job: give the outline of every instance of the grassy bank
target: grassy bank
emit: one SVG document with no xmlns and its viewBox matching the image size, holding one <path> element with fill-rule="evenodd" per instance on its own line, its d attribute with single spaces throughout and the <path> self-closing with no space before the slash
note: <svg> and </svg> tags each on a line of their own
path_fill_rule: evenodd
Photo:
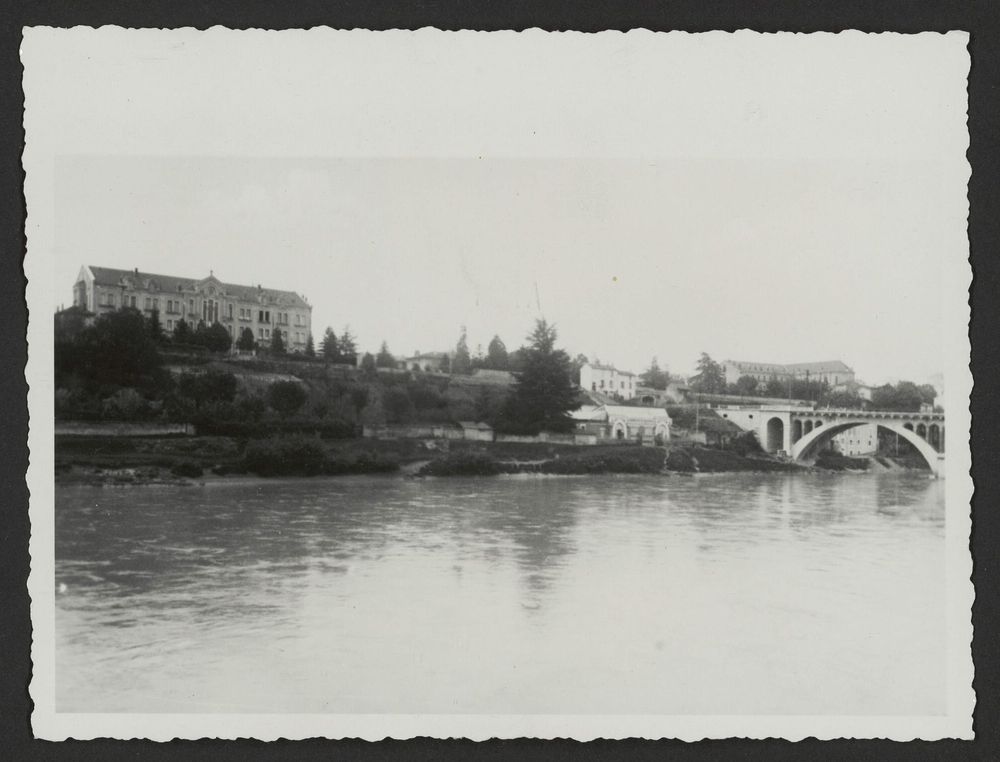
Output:
<svg viewBox="0 0 1000 762">
<path fill-rule="evenodd" d="M 483 476 L 514 473 L 579 474 L 649 474 L 665 472 L 735 472 L 796 470 L 802 467 L 780 462 L 759 454 L 744 455 L 697 445 L 646 447 L 628 444 L 610 444 L 584 447 L 544 443 L 499 443 L 427 440 L 324 439 L 308 436 L 282 436 L 263 439 L 246 439 L 231 437 L 56 437 L 56 480 L 125 483 L 157 483 L 215 475 L 300 476 L 402 472 L 431 476 L 468 475 Z"/>
</svg>

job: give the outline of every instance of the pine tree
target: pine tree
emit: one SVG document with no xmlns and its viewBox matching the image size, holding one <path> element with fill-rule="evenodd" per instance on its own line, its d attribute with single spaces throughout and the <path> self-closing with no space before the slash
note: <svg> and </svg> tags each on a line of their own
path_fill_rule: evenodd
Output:
<svg viewBox="0 0 1000 762">
<path fill-rule="evenodd" d="M 471 359 L 468 346 L 466 329 L 463 325 L 451 365 L 451 372 L 455 374 L 469 374 L 471 367 Z"/>
<path fill-rule="evenodd" d="M 314 345 L 313 336 L 309 332 L 305 349 L 305 355 L 310 358 L 315 357 L 315 349 Z"/>
<path fill-rule="evenodd" d="M 724 393 L 726 389 L 725 375 L 721 365 L 712 359 L 708 354 L 703 352 L 698 362 L 697 368 L 698 372 L 691 383 L 691 388 L 698 392 L 716 394 Z"/>
<path fill-rule="evenodd" d="M 375 360 L 377 368 L 392 368 L 396 367 L 396 360 L 390 352 L 388 348 L 387 343 L 383 341 Z"/>
<path fill-rule="evenodd" d="M 505 345 L 498 335 L 495 335 L 488 345 L 486 362 L 485 367 L 496 370 L 506 370 L 508 367 L 508 353 Z"/>
<path fill-rule="evenodd" d="M 282 355 L 286 353 L 286 349 L 281 330 L 276 328 L 273 332 L 270 347 L 271 353 L 278 355 Z"/>
<path fill-rule="evenodd" d="M 330 327 L 326 327 L 322 343 L 321 350 L 327 363 L 336 362 L 340 359 L 340 347 L 336 336 Z"/>
<path fill-rule="evenodd" d="M 175 325 L 173 337 L 177 343 L 192 343 L 193 335 L 189 324 L 182 318 Z"/>
<path fill-rule="evenodd" d="M 351 332 L 349 326 L 345 326 L 342 334 L 338 342 L 340 358 L 343 362 L 355 364 L 357 355 L 356 338 Z"/>
<path fill-rule="evenodd" d="M 540 431 L 567 432 L 573 429 L 574 423 L 567 413 L 578 407 L 577 395 L 572 380 L 572 365 L 566 352 L 555 347 L 557 336 L 556 327 L 541 319 L 536 322 L 536 328 L 528 338 L 528 346 L 524 348 L 524 366 L 504 409 L 502 428 L 523 433 L 536 433 Z"/>
<path fill-rule="evenodd" d="M 250 351 L 254 350 L 256 344 L 252 330 L 248 327 L 244 327 L 236 344 L 237 348 L 242 351 Z"/>
<path fill-rule="evenodd" d="M 159 311 L 155 309 L 152 310 L 149 320 L 149 327 L 150 335 L 155 342 L 160 343 L 164 337 L 159 315 Z"/>
<path fill-rule="evenodd" d="M 648 369 L 642 374 L 640 378 L 643 384 L 654 389 L 665 390 L 670 381 L 669 373 L 659 367 L 657 357 L 654 356 Z"/>
</svg>

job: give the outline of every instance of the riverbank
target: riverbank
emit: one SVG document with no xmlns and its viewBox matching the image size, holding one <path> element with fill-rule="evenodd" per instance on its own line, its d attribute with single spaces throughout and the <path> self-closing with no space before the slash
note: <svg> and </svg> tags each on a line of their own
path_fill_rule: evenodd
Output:
<svg viewBox="0 0 1000 762">
<path fill-rule="evenodd" d="M 806 466 L 777 460 L 762 453 L 745 455 L 684 442 L 661 447 L 615 444 L 582 447 L 547 443 L 504 443 L 425 440 L 321 439 L 313 437 L 285 437 L 249 441 L 231 437 L 56 437 L 55 458 L 55 482 L 117 485 L 140 484 L 181 484 L 200 479 L 233 476 L 308 476 L 382 473 L 414 477 L 429 476 L 523 474 L 640 474 L 802 471 Z"/>
</svg>

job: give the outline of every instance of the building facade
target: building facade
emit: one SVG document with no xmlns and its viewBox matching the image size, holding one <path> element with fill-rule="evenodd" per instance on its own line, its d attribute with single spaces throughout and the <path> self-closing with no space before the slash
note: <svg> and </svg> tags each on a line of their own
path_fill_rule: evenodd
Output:
<svg viewBox="0 0 1000 762">
<path fill-rule="evenodd" d="M 837 434 L 832 439 L 832 446 L 839 453 L 846 456 L 870 456 L 876 454 L 878 447 L 878 427 L 874 424 L 865 424 L 847 430 Z"/>
<path fill-rule="evenodd" d="M 625 400 L 635 398 L 638 384 L 636 374 L 626 371 L 621 371 L 613 366 L 594 363 L 587 363 L 582 366 L 580 372 L 580 385 L 583 390 L 597 392 L 611 396 L 618 396 Z"/>
<path fill-rule="evenodd" d="M 414 371 L 437 372 L 446 372 L 450 367 L 450 355 L 446 352 L 425 352 L 415 351 L 411 356 L 403 358 L 400 362 L 401 368 Z"/>
<path fill-rule="evenodd" d="M 98 315 L 124 307 L 134 308 L 149 316 L 155 309 L 166 332 L 172 333 L 182 319 L 194 329 L 200 321 L 210 325 L 217 322 L 226 328 L 234 342 L 239 339 L 245 329 L 249 329 L 260 346 L 268 346 L 279 331 L 289 352 L 300 352 L 305 350 L 311 330 L 311 305 L 298 293 L 255 286 L 246 286 L 222 282 L 211 273 L 205 278 L 195 279 L 92 266 L 83 266 L 73 288 L 73 305 Z"/>
<path fill-rule="evenodd" d="M 650 445 L 668 442 L 671 436 L 670 432 L 671 418 L 665 409 L 616 405 L 585 405 L 570 413 L 578 433 L 593 435 L 599 441 L 632 441 Z"/>
<path fill-rule="evenodd" d="M 726 383 L 735 383 L 741 376 L 750 376 L 763 383 L 775 377 L 783 381 L 790 379 L 814 381 L 824 381 L 832 386 L 849 384 L 855 381 L 854 371 L 840 360 L 831 361 L 785 364 L 781 364 L 747 361 L 725 360 L 723 364 Z"/>
</svg>

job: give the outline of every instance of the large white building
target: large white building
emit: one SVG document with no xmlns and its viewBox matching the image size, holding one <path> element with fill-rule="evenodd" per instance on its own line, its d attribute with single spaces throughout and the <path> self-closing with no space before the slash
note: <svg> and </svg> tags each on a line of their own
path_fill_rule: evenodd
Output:
<svg viewBox="0 0 1000 762">
<path fill-rule="evenodd" d="M 765 383 L 772 378 L 777 378 L 783 382 L 791 378 L 818 382 L 824 381 L 832 386 L 853 383 L 855 379 L 854 370 L 839 360 L 830 361 L 784 364 L 769 363 L 753 361 L 745 361 L 725 360 L 723 364 L 726 383 L 734 383 L 742 376 L 750 376 L 761 382 Z"/>
<path fill-rule="evenodd" d="M 587 363 L 582 366 L 580 372 L 580 385 L 583 390 L 598 392 L 610 396 L 618 396 L 624 399 L 631 399 L 636 396 L 637 386 L 637 378 L 635 374 L 627 371 L 620 371 L 613 366 L 594 363 Z"/>
<path fill-rule="evenodd" d="M 304 351 L 311 331 L 311 305 L 298 293 L 255 286 L 236 285 L 222 282 L 211 273 L 207 277 L 195 279 L 92 266 L 83 266 L 73 287 L 73 304 L 98 315 L 124 307 L 134 308 L 148 315 L 157 310 L 164 330 L 171 332 L 182 319 L 193 328 L 202 320 L 208 325 L 218 322 L 226 328 L 234 342 L 249 328 L 260 345 L 267 346 L 279 331 L 289 351 Z"/>
</svg>

